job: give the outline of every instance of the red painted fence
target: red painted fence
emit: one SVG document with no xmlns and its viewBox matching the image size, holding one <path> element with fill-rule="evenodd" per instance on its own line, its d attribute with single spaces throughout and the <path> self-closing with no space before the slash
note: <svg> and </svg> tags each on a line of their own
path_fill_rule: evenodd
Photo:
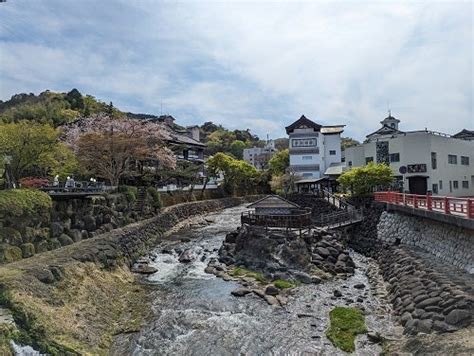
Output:
<svg viewBox="0 0 474 356">
<path fill-rule="evenodd" d="M 444 213 L 445 214 L 450 214 L 470 219 L 474 219 L 474 198 L 445 197 L 439 196 L 409 194 L 387 191 L 385 192 L 378 192 L 374 193 L 374 199 L 377 201 L 398 205 L 408 206 L 414 208 Z"/>
</svg>

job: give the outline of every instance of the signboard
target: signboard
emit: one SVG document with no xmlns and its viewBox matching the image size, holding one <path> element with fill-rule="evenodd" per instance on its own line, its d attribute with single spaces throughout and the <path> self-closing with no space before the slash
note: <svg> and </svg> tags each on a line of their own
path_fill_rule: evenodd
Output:
<svg viewBox="0 0 474 356">
<path fill-rule="evenodd" d="M 411 165 L 407 165 L 407 172 L 410 173 L 423 173 L 427 172 L 427 168 L 426 164 L 415 164 Z"/>
<path fill-rule="evenodd" d="M 406 174 L 407 170 L 407 167 L 406 166 L 403 166 L 399 167 L 399 173 L 402 174 Z"/>
</svg>

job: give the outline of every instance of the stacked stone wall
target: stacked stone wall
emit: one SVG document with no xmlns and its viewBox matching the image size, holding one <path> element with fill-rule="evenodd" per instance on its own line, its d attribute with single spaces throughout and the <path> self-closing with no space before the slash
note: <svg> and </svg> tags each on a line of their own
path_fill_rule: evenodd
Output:
<svg viewBox="0 0 474 356">
<path fill-rule="evenodd" d="M 472 283 L 473 279 L 468 275 L 462 276 L 454 268 L 450 271 L 440 271 L 438 266 L 431 266 L 427 259 L 421 259 L 420 254 L 412 251 L 410 247 L 400 247 L 392 246 L 383 250 L 378 259 L 384 279 L 389 283 L 390 298 L 396 313 L 407 334 L 439 332 L 450 332 L 472 324 L 474 301 Z"/>
<path fill-rule="evenodd" d="M 474 274 L 474 230 L 466 229 L 428 219 L 389 212 L 383 212 L 380 217 L 377 227 L 377 238 L 383 243 L 392 245 L 399 244 L 418 247 L 426 251 L 435 256 L 444 262 Z"/>
</svg>

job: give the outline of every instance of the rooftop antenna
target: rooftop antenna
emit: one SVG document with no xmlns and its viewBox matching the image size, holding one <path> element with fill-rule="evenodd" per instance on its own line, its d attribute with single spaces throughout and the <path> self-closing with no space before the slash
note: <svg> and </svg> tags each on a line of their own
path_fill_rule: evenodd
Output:
<svg viewBox="0 0 474 356">
<path fill-rule="evenodd" d="M 387 100 L 387 106 L 389 117 L 391 116 L 391 112 L 389 100 Z"/>
</svg>

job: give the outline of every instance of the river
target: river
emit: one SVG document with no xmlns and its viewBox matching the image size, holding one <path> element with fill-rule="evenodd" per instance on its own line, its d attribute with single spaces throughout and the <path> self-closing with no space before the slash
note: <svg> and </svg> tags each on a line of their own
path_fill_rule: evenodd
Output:
<svg viewBox="0 0 474 356">
<path fill-rule="evenodd" d="M 150 253 L 150 265 L 159 270 L 144 280 L 150 287 L 152 306 L 152 316 L 146 326 L 125 347 L 123 343 L 115 343 L 112 353 L 116 355 L 129 354 L 137 356 L 142 355 L 289 355 L 345 355 L 345 353 L 335 348 L 325 336 L 329 321 L 329 311 L 336 306 L 359 306 L 365 311 L 367 328 L 373 333 L 377 332 L 388 338 L 399 338 L 401 329 L 396 326 L 389 304 L 386 299 L 376 264 L 372 261 L 356 253 L 350 253 L 357 267 L 355 275 L 346 279 L 334 279 L 318 285 L 303 285 L 293 290 L 288 303 L 284 308 L 270 306 L 257 296 L 250 295 L 238 299 L 229 293 L 239 286 L 237 282 L 224 280 L 205 273 L 204 269 L 210 259 L 217 256 L 217 251 L 227 233 L 237 228 L 240 222 L 240 214 L 245 208 L 241 206 L 208 215 L 206 219 L 211 223 L 178 232 L 162 243 Z M 369 341 L 366 335 L 359 335 L 356 341 L 356 355 L 378 355 L 382 347 Z M 197 257 L 193 262 L 185 264 L 178 261 L 179 252 L 191 248 Z M 334 297 L 335 288 L 343 293 L 342 299 Z M 363 289 L 357 289 L 353 286 L 362 283 L 367 286 Z"/>
</svg>

